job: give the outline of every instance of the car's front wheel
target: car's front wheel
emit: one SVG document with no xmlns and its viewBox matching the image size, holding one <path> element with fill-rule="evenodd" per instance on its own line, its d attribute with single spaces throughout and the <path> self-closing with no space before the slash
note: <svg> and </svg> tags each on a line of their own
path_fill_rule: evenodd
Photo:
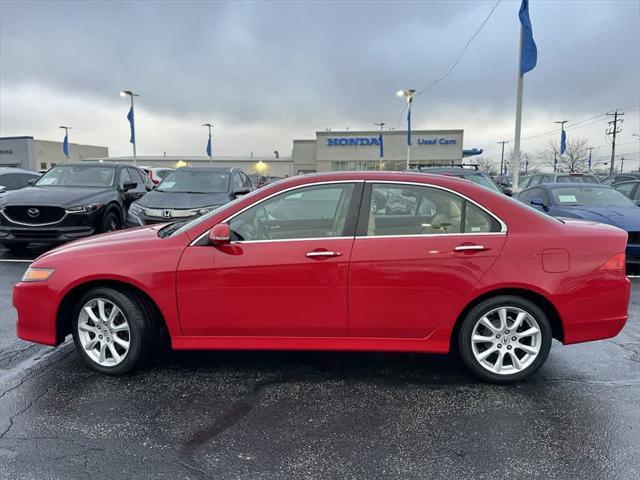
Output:
<svg viewBox="0 0 640 480">
<path fill-rule="evenodd" d="M 113 210 L 109 210 L 104 216 L 102 220 L 101 231 L 104 232 L 109 232 L 117 230 L 121 228 L 120 216 Z"/>
<path fill-rule="evenodd" d="M 92 368 L 100 372 L 112 375 L 120 375 L 126 373 L 138 365 L 146 358 L 155 337 L 152 320 L 135 295 L 108 288 L 100 287 L 87 292 L 79 301 L 74 315 L 72 332 L 75 345 L 84 362 Z"/>
<path fill-rule="evenodd" d="M 477 305 L 465 316 L 459 332 L 458 346 L 463 361 L 473 374 L 484 380 L 495 383 L 508 383 L 524 379 L 538 370 L 547 359 L 552 341 L 552 331 L 547 315 L 534 303 L 518 296 L 499 296 L 485 300 Z"/>
</svg>

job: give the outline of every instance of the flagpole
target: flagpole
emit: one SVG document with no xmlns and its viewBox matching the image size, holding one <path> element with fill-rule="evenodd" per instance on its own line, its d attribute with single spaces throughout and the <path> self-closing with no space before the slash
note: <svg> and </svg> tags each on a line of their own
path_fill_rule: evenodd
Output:
<svg viewBox="0 0 640 480">
<path fill-rule="evenodd" d="M 519 181 L 520 155 L 521 123 L 522 117 L 523 85 L 523 76 L 521 67 L 522 63 L 523 33 L 523 28 L 521 24 L 520 32 L 519 51 L 517 69 L 517 83 L 516 106 L 516 115 L 514 141 L 512 164 L 512 173 L 513 177 L 512 184 L 516 189 Z"/>
<path fill-rule="evenodd" d="M 134 94 L 130 95 L 131 101 L 131 108 L 133 113 L 132 118 L 133 118 L 132 123 L 134 126 L 134 132 L 135 130 L 135 119 L 134 100 Z M 133 148 L 133 165 L 136 166 L 137 162 L 136 144 L 136 140 L 134 137 Z"/>
</svg>

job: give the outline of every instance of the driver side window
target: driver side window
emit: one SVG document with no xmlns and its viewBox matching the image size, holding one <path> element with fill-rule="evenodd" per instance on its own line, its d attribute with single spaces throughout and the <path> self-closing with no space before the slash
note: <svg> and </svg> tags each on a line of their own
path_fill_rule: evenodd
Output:
<svg viewBox="0 0 640 480">
<path fill-rule="evenodd" d="M 232 240 L 239 241 L 274 240 L 337 237 L 342 236 L 344 230 L 350 202 L 354 189 L 354 184 L 346 183 L 304 187 L 280 194 L 250 208 L 232 219 L 229 223 Z"/>
</svg>

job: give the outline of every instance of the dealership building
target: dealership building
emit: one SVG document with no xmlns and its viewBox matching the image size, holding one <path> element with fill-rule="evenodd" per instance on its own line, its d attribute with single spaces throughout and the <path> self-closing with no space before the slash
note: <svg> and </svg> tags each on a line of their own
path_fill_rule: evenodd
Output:
<svg viewBox="0 0 640 480">
<path fill-rule="evenodd" d="M 292 166 L 294 173 L 349 170 L 403 170 L 407 168 L 407 131 L 385 131 L 380 142 L 380 131 L 316 131 L 316 139 L 293 141 Z M 461 165 L 463 157 L 463 130 L 412 130 L 410 152 L 410 166 L 428 166 Z"/>
<path fill-rule="evenodd" d="M 33 139 L 35 138 L 30 136 L 19 136 L 17 137 L 0 137 L 0 167 L 15 167 L 33 171 L 46 170 L 58 164 L 67 162 L 67 158 L 63 152 L 63 146 L 62 142 Z M 107 147 L 69 143 L 70 161 L 79 161 L 91 158 L 107 158 L 109 154 Z"/>
<path fill-rule="evenodd" d="M 293 140 L 292 156 L 282 156 L 275 152 L 273 156 L 213 156 L 212 160 L 203 156 L 194 157 L 180 156 L 137 156 L 137 166 L 162 167 L 203 166 L 212 165 L 223 167 L 238 167 L 250 174 L 256 173 L 280 177 L 316 172 L 350 170 L 405 170 L 407 166 L 407 131 L 385 131 L 382 136 L 382 146 L 380 140 L 380 132 L 372 131 L 320 131 L 315 133 L 315 139 Z M 463 150 L 463 130 L 412 130 L 412 142 L 410 154 L 410 166 L 428 166 L 461 165 L 464 157 L 481 153 L 481 150 Z M 109 157 L 105 156 L 86 157 L 87 162 L 97 160 L 123 163 L 133 163 L 133 157 Z"/>
</svg>

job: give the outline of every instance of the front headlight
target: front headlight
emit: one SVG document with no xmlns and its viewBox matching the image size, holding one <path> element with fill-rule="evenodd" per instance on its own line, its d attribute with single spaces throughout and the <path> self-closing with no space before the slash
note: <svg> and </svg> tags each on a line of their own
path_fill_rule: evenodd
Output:
<svg viewBox="0 0 640 480">
<path fill-rule="evenodd" d="M 132 203 L 129 209 L 129 213 L 130 213 L 137 216 L 138 215 L 140 215 L 143 211 L 143 209 L 137 205 Z"/>
<path fill-rule="evenodd" d="M 93 203 L 95 204 L 90 204 L 86 205 L 71 207 L 67 208 L 66 211 L 68 213 L 86 213 L 94 211 L 99 209 L 102 205 L 103 204 L 97 203 Z"/>
<path fill-rule="evenodd" d="M 204 207 L 202 208 L 197 210 L 197 213 L 200 215 L 205 215 L 216 209 L 220 207 L 220 205 L 214 205 L 216 206 L 212 206 Z"/>
<path fill-rule="evenodd" d="M 53 274 L 55 270 L 50 268 L 37 268 L 29 267 L 23 275 L 21 281 L 24 282 L 37 282 L 46 281 Z"/>
</svg>

